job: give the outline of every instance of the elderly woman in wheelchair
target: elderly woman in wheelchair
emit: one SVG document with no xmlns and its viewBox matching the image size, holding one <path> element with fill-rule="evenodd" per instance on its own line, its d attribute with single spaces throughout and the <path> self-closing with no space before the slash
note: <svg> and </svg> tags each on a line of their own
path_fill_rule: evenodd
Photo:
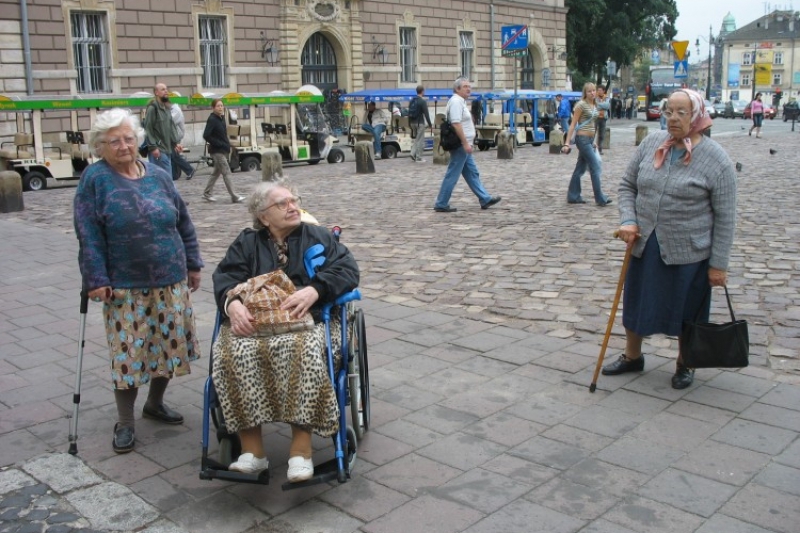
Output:
<svg viewBox="0 0 800 533">
<path fill-rule="evenodd" d="M 359 271 L 354 257 L 327 229 L 301 221 L 300 199 L 285 181 L 259 183 L 248 202 L 255 229 L 244 229 L 231 245 L 213 275 L 215 298 L 223 319 L 213 350 L 212 376 L 228 432 L 237 432 L 241 442 L 242 453 L 228 470 L 256 474 L 269 468 L 262 441 L 261 423 L 286 422 L 290 424 L 292 433 L 287 475 L 288 481 L 294 483 L 309 480 L 314 474 L 312 455 L 312 431 L 324 437 L 335 435 L 339 425 L 339 408 L 334 388 L 327 370 L 325 329 L 320 322 L 319 312 L 323 305 L 356 287 L 359 280 Z M 294 292 L 282 298 L 278 309 L 294 323 L 283 334 L 267 324 L 265 332 L 242 296 L 247 281 L 268 273 L 289 278 Z M 330 327 L 332 346 L 341 347 L 341 328 Z M 309 313 L 315 323 L 310 325 Z"/>
</svg>

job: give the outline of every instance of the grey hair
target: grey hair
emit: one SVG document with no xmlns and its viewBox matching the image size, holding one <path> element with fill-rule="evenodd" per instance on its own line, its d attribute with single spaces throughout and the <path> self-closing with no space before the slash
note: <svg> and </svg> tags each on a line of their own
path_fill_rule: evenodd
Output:
<svg viewBox="0 0 800 533">
<path fill-rule="evenodd" d="M 454 81 L 453 86 L 453 91 L 455 92 L 462 87 L 463 84 L 470 81 L 468 77 L 462 76 L 460 76 Z"/>
<path fill-rule="evenodd" d="M 247 202 L 247 206 L 252 218 L 254 229 L 259 230 L 265 228 L 258 216 L 263 213 L 267 205 L 269 197 L 273 191 L 279 188 L 284 188 L 290 191 L 295 195 L 297 194 L 295 188 L 285 179 L 282 178 L 275 181 L 270 181 L 260 182 L 254 189 Z"/>
<path fill-rule="evenodd" d="M 102 143 L 105 141 L 105 137 L 108 130 L 119 127 L 126 123 L 130 126 L 137 138 L 137 148 L 144 140 L 145 133 L 137 116 L 127 109 L 117 108 L 113 108 L 102 113 L 98 114 L 91 128 L 88 145 L 94 156 L 98 157 L 102 157 Z"/>
</svg>

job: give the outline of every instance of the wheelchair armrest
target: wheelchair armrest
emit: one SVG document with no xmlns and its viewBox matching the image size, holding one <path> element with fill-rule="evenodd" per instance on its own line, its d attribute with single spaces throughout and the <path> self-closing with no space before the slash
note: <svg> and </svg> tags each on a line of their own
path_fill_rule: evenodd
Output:
<svg viewBox="0 0 800 533">
<path fill-rule="evenodd" d="M 330 312 L 333 307 L 343 305 L 351 301 L 357 300 L 361 300 L 361 294 L 359 289 L 355 289 L 338 297 L 332 302 L 323 305 L 321 312 L 322 321 L 328 322 L 330 319 Z"/>
</svg>

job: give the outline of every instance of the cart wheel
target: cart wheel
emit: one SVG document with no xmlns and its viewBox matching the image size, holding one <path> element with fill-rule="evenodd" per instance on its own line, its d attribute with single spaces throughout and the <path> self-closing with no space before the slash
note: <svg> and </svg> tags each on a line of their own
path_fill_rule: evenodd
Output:
<svg viewBox="0 0 800 533">
<path fill-rule="evenodd" d="M 483 142 L 479 142 L 478 145 L 479 152 L 480 151 L 485 151 L 489 150 L 490 147 L 488 143 Z"/>
<path fill-rule="evenodd" d="M 47 180 L 45 175 L 38 171 L 30 171 L 23 176 L 23 190 L 28 191 L 39 191 L 47 188 Z"/>
<path fill-rule="evenodd" d="M 395 146 L 391 144 L 387 144 L 382 147 L 381 159 L 385 159 L 396 158 L 398 150 Z"/>
<path fill-rule="evenodd" d="M 341 163 L 345 161 L 345 155 L 343 151 L 339 149 L 331 149 L 328 155 L 327 159 L 328 163 L 334 164 Z"/>
<path fill-rule="evenodd" d="M 240 163 L 240 169 L 245 172 L 252 172 L 260 170 L 260 163 L 257 157 L 253 156 L 249 156 L 242 159 Z"/>
</svg>

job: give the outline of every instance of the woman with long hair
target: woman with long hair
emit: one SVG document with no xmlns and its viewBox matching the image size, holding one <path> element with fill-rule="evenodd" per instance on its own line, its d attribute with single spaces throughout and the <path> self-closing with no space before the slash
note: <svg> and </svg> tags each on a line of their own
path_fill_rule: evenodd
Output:
<svg viewBox="0 0 800 533">
<path fill-rule="evenodd" d="M 581 196 L 581 178 L 588 168 L 590 173 L 596 205 L 604 207 L 613 202 L 602 191 L 601 183 L 602 163 L 595 140 L 595 127 L 599 112 L 595 103 L 596 88 L 593 83 L 588 82 L 583 86 L 582 98 L 574 107 L 566 142 L 562 149 L 565 153 L 569 153 L 571 144 L 575 144 L 578 150 L 578 160 L 569 185 L 567 200 L 569 204 L 581 204 L 586 203 Z"/>
</svg>

